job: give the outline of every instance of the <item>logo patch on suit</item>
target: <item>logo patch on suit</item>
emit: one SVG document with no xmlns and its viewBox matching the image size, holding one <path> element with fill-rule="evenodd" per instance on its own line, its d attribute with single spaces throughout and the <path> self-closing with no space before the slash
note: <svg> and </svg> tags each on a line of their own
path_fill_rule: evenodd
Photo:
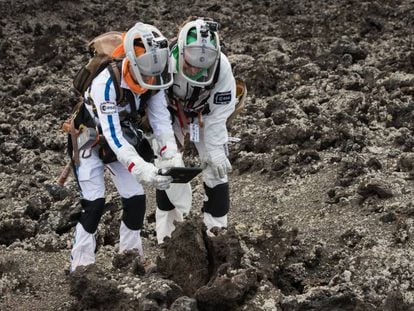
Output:
<svg viewBox="0 0 414 311">
<path fill-rule="evenodd" d="M 231 95 L 231 91 L 226 91 L 228 92 L 219 92 L 214 95 L 214 104 L 221 105 L 225 105 L 230 103 L 232 97 Z"/>
<path fill-rule="evenodd" d="M 101 113 L 106 114 L 112 114 L 116 112 L 116 104 L 113 102 L 102 102 L 100 106 Z"/>
</svg>

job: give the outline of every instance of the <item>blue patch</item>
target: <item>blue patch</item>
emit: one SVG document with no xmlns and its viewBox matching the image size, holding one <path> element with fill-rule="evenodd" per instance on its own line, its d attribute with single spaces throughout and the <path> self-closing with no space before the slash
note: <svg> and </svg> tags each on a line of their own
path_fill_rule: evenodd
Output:
<svg viewBox="0 0 414 311">
<path fill-rule="evenodd" d="M 226 91 L 228 92 L 220 92 L 215 94 L 214 97 L 214 104 L 221 105 L 225 105 L 230 103 L 232 98 L 231 93 L 231 91 Z"/>
</svg>

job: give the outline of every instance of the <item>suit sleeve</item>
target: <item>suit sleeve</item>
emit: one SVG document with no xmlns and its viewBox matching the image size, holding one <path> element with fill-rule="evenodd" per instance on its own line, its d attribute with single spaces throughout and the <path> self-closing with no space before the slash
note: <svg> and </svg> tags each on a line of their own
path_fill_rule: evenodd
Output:
<svg viewBox="0 0 414 311">
<path fill-rule="evenodd" d="M 235 109 L 236 97 L 236 86 L 235 79 L 232 72 L 231 66 L 226 56 L 222 53 L 221 58 L 220 71 L 219 78 L 214 87 L 208 100 L 210 112 L 204 119 L 204 138 L 207 152 L 219 148 L 228 141 L 228 134 L 226 125 L 226 121 Z"/>
</svg>

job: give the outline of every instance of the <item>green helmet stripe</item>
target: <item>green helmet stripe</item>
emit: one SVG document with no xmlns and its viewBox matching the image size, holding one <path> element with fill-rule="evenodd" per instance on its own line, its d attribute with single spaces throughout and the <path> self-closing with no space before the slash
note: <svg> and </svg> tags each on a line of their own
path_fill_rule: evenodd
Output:
<svg viewBox="0 0 414 311">
<path fill-rule="evenodd" d="M 186 43 L 189 44 L 197 41 L 197 32 L 196 28 L 192 28 L 188 33 Z"/>
<path fill-rule="evenodd" d="M 196 28 L 192 28 L 188 33 L 187 37 L 186 42 L 187 45 L 197 41 L 197 32 Z M 216 42 L 214 36 L 211 36 L 211 38 L 210 42 L 215 46 L 216 46 Z"/>
</svg>

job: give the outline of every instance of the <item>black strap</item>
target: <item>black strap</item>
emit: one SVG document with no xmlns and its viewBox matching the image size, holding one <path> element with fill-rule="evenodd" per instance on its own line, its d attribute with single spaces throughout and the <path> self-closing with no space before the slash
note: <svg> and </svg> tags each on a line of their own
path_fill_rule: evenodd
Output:
<svg viewBox="0 0 414 311">
<path fill-rule="evenodd" d="M 191 95 L 188 101 L 189 105 L 189 108 L 192 108 L 194 104 L 199 98 L 202 89 L 203 88 L 195 86 L 197 87 L 193 87 L 193 90 Z"/>
<path fill-rule="evenodd" d="M 122 63 L 120 62 L 112 62 L 108 64 L 107 68 L 114 83 L 114 86 L 116 94 L 116 99 L 117 103 L 120 103 L 123 99 L 124 96 L 123 91 L 120 85 L 121 83 L 121 71 L 118 66 L 118 63 Z"/>
<path fill-rule="evenodd" d="M 205 88 L 209 90 L 213 89 L 218 80 L 220 72 L 221 57 L 220 56 L 218 63 L 211 85 L 210 85 Z"/>
<path fill-rule="evenodd" d="M 136 119 L 138 114 L 136 107 L 135 101 L 135 97 L 130 89 L 123 89 L 124 91 L 124 96 L 125 96 L 124 100 L 129 103 L 130 107 L 131 110 L 130 115 L 133 119 Z"/>
</svg>

